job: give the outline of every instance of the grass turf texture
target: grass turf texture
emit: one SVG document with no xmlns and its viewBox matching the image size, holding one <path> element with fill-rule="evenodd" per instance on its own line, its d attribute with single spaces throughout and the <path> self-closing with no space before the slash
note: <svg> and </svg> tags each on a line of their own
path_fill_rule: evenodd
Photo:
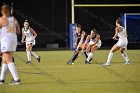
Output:
<svg viewBox="0 0 140 93">
<path fill-rule="evenodd" d="M 74 65 L 66 65 L 66 61 L 69 60 L 73 53 L 73 51 L 36 51 L 36 53 L 42 57 L 41 61 L 39 64 L 33 57 L 32 60 L 32 64 L 25 64 L 26 62 L 26 52 L 16 52 L 14 55 L 16 64 L 22 83 L 21 85 L 9 86 L 8 84 L 11 80 L 12 78 L 9 72 L 8 73 L 6 79 L 6 81 L 4 85 L 0 85 L 0 93 L 139 93 L 140 89 L 140 50 L 128 50 L 127 53 L 132 63 L 133 64 L 127 65 L 124 64 L 124 60 L 119 52 L 117 52 L 114 54 L 111 66 L 103 67 L 105 66 L 100 66 L 100 64 L 105 63 L 106 60 L 109 52 L 109 50 L 97 50 L 94 54 L 92 62 L 92 64 L 84 64 L 85 59 L 84 55 L 81 56 L 76 60 Z"/>
</svg>

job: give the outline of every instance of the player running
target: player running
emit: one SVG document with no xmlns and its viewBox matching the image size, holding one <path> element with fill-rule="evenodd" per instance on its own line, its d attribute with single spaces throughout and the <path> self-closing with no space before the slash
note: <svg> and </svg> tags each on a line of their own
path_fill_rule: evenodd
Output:
<svg viewBox="0 0 140 93">
<path fill-rule="evenodd" d="M 79 53 L 82 49 L 83 44 L 85 40 L 86 34 L 81 28 L 82 28 L 80 24 L 79 23 L 76 27 L 75 35 L 76 39 L 74 46 L 76 47 L 76 49 L 72 57 L 68 62 L 67 60 L 67 64 L 71 64 L 70 65 L 74 63 L 74 62 L 77 58 Z"/>
<path fill-rule="evenodd" d="M 109 55 L 108 56 L 107 62 L 104 64 L 102 65 L 107 66 L 109 66 L 112 58 L 113 57 L 113 53 L 118 50 L 120 50 L 122 56 L 125 60 L 126 61 L 125 64 L 130 64 L 130 63 L 129 59 L 127 55 L 127 54 L 123 51 L 127 49 L 128 40 L 127 39 L 127 34 L 126 30 L 122 25 L 121 19 L 119 17 L 116 21 L 116 25 L 115 34 L 113 37 L 113 39 L 117 39 L 117 36 L 119 38 L 118 42 L 114 45 L 110 51 Z"/>
<path fill-rule="evenodd" d="M 85 61 L 85 64 L 90 64 L 90 60 L 91 61 L 93 56 L 93 52 L 101 47 L 101 43 L 102 43 L 100 39 L 100 36 L 96 30 L 97 29 L 92 29 L 90 35 L 88 35 L 84 44 L 83 49 L 87 48 L 86 49 L 86 51 L 87 57 Z"/>
<path fill-rule="evenodd" d="M 29 24 L 28 20 L 25 20 L 24 23 L 24 27 L 22 29 L 22 38 L 21 42 L 23 43 L 25 38 L 26 46 L 27 57 L 28 61 L 27 60 L 26 64 L 31 64 L 31 55 L 37 59 L 39 63 L 40 61 L 40 59 L 41 57 L 34 53 L 32 50 L 33 45 L 35 45 L 35 39 L 37 35 L 37 34 L 29 25 Z"/>
<path fill-rule="evenodd" d="M 17 43 L 17 35 L 15 34 L 20 34 L 20 30 L 19 25 L 16 19 L 12 16 L 10 16 L 10 7 L 8 5 L 4 4 L 3 6 L 2 4 L 1 11 L 2 17 L 0 17 L 0 25 L 1 29 L 0 33 L 1 32 L 0 36 L 1 40 L 1 45 L 2 59 L 3 61 L 1 71 L 0 80 L 0 84 L 4 84 L 6 73 L 8 68 L 9 70 L 10 71 L 13 78 L 13 79 L 10 84 L 12 85 L 19 84 L 20 84 L 20 80 L 16 69 L 16 66 L 12 59 L 12 52 L 15 52 L 16 51 Z"/>
</svg>

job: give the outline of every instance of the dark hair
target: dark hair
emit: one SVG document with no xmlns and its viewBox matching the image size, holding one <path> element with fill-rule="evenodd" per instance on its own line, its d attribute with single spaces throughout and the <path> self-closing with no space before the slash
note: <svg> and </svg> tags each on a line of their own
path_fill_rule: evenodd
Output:
<svg viewBox="0 0 140 93">
<path fill-rule="evenodd" d="M 122 23 L 121 18 L 117 18 L 116 22 L 121 25 L 122 25 Z"/>
<path fill-rule="evenodd" d="M 98 32 L 94 27 L 91 31 L 96 32 L 94 33 L 98 33 Z"/>
<path fill-rule="evenodd" d="M 3 2 L 1 9 L 6 9 L 10 10 L 10 6 L 8 4 L 4 3 Z"/>
<path fill-rule="evenodd" d="M 77 24 L 76 27 L 81 29 L 83 27 L 79 24 Z"/>
</svg>

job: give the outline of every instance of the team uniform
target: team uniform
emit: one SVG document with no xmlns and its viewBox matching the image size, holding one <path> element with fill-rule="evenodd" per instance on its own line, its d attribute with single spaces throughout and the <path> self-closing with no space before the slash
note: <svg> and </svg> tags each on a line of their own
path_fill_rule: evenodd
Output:
<svg viewBox="0 0 140 93">
<path fill-rule="evenodd" d="M 90 34 L 90 38 L 88 44 L 88 45 L 92 45 L 95 44 L 94 47 L 95 46 L 98 48 L 100 48 L 102 43 L 100 39 L 98 40 L 96 44 L 95 43 L 96 41 L 96 36 L 97 36 L 96 34 L 93 38 Z M 89 52 L 90 53 L 86 53 L 87 57 L 86 56 L 85 64 L 90 64 L 90 62 L 92 59 L 93 55 L 92 50 L 92 46 Z"/>
<path fill-rule="evenodd" d="M 30 45 L 35 45 L 35 41 L 32 31 L 31 33 L 32 28 L 29 27 L 27 30 L 24 26 L 22 29 L 22 33 L 25 35 L 26 39 L 25 38 L 26 46 L 27 47 L 27 45 L 32 44 Z M 26 64 L 30 64 L 31 62 L 31 55 L 37 59 L 39 63 L 40 61 L 40 56 L 39 56 L 32 51 L 29 51 L 27 48 L 26 52 L 27 52 L 27 56 L 28 60 Z"/>
<path fill-rule="evenodd" d="M 26 40 L 25 43 L 26 41 L 26 46 L 29 44 L 35 45 L 35 40 L 32 33 L 31 34 L 30 28 L 30 26 L 28 29 L 22 28 L 22 30 L 24 34 L 26 36 Z"/>
<path fill-rule="evenodd" d="M 82 41 L 81 42 L 82 36 L 83 31 L 81 31 L 79 35 L 76 31 L 76 36 L 77 38 L 78 36 L 77 47 L 72 57 L 68 62 L 67 60 L 67 64 L 71 64 L 70 65 L 74 63 L 74 62 L 78 56 L 80 50 L 81 52 L 82 49 L 82 47 L 83 46 L 78 46 L 80 42 L 80 45 L 81 45 L 85 42 L 86 38 L 87 35 L 85 33 L 85 35 Z"/>
<path fill-rule="evenodd" d="M 124 48 L 126 51 L 128 42 L 127 37 L 127 33 L 125 28 L 121 26 L 118 27 L 122 28 L 122 31 L 118 32 L 118 35 L 119 39 L 117 43 L 115 44 L 118 46 L 120 47 L 118 48 Z M 109 66 L 110 64 L 110 62 L 113 56 L 113 52 L 110 52 L 108 56 L 107 62 L 104 64 L 102 65 L 106 66 Z M 126 53 L 124 52 L 121 54 L 122 56 L 125 60 L 126 61 L 125 64 L 130 64 L 129 58 L 128 57 Z"/>
<path fill-rule="evenodd" d="M 7 24 L 7 26 L 2 27 L 1 30 L 1 52 L 12 52 L 16 51 L 17 44 L 17 40 L 16 29 L 14 25 L 14 17 L 9 17 L 6 19 L 10 22 Z"/>
<path fill-rule="evenodd" d="M 1 47 L 1 52 L 4 53 L 6 52 L 11 53 L 16 51 L 17 43 L 17 39 L 16 30 L 15 21 L 14 17 L 10 16 L 12 17 L 6 17 L 7 21 L 8 21 L 7 25 L 2 27 L 1 30 L 0 36 L 1 40 L 1 45 L 0 49 Z M 20 80 L 18 76 L 18 74 L 14 63 L 13 61 L 15 60 L 12 60 L 12 61 L 6 64 L 4 62 L 2 65 L 0 80 L 0 84 L 4 84 L 4 80 L 6 75 L 7 68 L 8 70 L 8 67 L 13 77 L 13 79 L 10 84 L 12 85 L 16 84 L 20 84 Z"/>
<path fill-rule="evenodd" d="M 90 37 L 90 40 L 88 44 L 91 45 L 95 43 L 95 41 L 96 35 L 94 38 Z M 100 39 L 99 39 L 97 43 L 96 44 L 97 47 L 100 48 L 102 43 Z"/>
<path fill-rule="evenodd" d="M 117 33 L 119 34 L 118 35 L 119 39 L 117 43 L 117 44 L 120 48 L 124 48 L 127 49 L 128 40 L 127 39 L 127 35 L 126 31 L 124 27 L 120 26 L 122 29 L 122 31 Z"/>
</svg>

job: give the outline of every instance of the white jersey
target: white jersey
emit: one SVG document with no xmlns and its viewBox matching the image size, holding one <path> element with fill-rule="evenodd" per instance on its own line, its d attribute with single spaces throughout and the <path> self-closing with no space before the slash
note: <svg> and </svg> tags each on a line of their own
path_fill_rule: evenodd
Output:
<svg viewBox="0 0 140 93">
<path fill-rule="evenodd" d="M 2 27 L 1 30 L 0 36 L 1 38 L 1 51 L 4 52 L 11 52 L 16 51 L 17 43 L 16 27 L 15 24 L 14 17 L 7 17 L 8 23 L 7 25 Z"/>
<path fill-rule="evenodd" d="M 1 35 L 0 33 L 2 39 L 3 37 L 9 35 L 7 36 L 12 36 L 12 37 L 16 35 L 16 28 L 14 22 L 14 17 L 7 17 L 8 23 L 7 25 L 1 28 Z"/>
<path fill-rule="evenodd" d="M 24 28 L 22 30 L 24 34 L 26 37 L 26 38 L 30 38 L 34 36 L 33 35 L 29 29 L 30 27 L 28 29 Z"/>
<path fill-rule="evenodd" d="M 117 33 L 119 34 L 118 35 L 119 39 L 117 43 L 117 44 L 120 48 L 124 48 L 127 49 L 128 40 L 127 39 L 127 33 L 124 27 L 121 26 L 119 27 L 122 27 L 122 31 Z"/>
<path fill-rule="evenodd" d="M 89 44 L 90 45 L 94 44 L 96 36 L 93 38 L 92 39 L 90 35 L 90 39 Z M 96 44 L 97 47 L 100 48 L 102 43 L 100 39 L 99 39 L 97 43 Z"/>
<path fill-rule="evenodd" d="M 26 46 L 27 44 L 31 44 L 35 45 L 35 40 L 34 40 L 32 32 L 30 30 L 30 26 L 28 29 L 24 28 L 22 28 L 22 31 L 26 37 Z"/>
<path fill-rule="evenodd" d="M 121 26 L 119 27 L 122 27 L 122 31 L 120 32 L 118 32 L 119 39 L 127 39 L 127 33 L 124 27 Z"/>
</svg>

